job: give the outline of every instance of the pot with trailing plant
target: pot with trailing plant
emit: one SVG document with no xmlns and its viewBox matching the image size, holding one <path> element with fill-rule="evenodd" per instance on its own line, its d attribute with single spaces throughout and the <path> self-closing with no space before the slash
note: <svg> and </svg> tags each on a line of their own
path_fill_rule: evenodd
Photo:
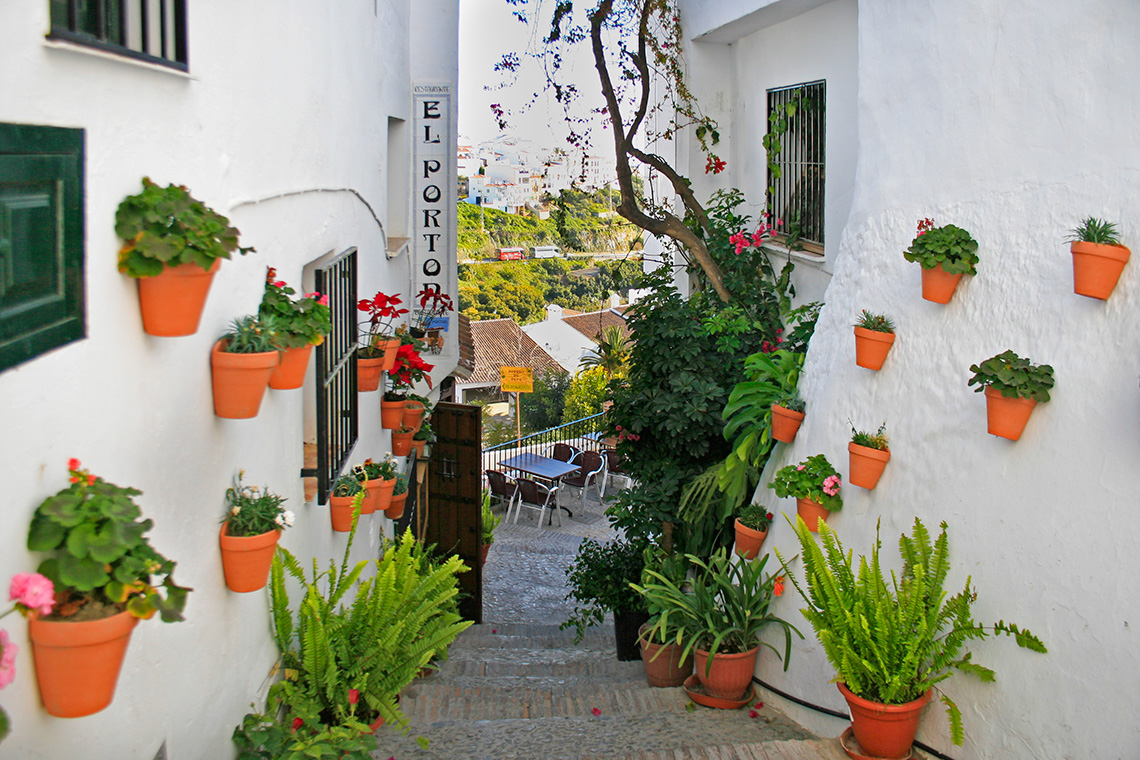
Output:
<svg viewBox="0 0 1140 760">
<path fill-rule="evenodd" d="M 1080 295 L 1105 300 L 1111 295 L 1130 256 L 1130 249 L 1120 244 L 1115 224 L 1092 217 L 1088 217 L 1072 230 L 1070 239 L 1074 274 L 1074 292 Z"/>
<path fill-rule="evenodd" d="M 234 251 L 243 255 L 255 249 L 238 245 L 239 230 L 230 225 L 229 220 L 193 197 L 185 186 L 169 185 L 163 189 L 144 176 L 142 193 L 124 198 L 116 212 L 115 232 L 125 243 L 118 255 L 118 271 L 138 280 L 140 305 L 144 330 L 151 335 L 166 337 L 191 335 L 196 332 L 213 277 L 223 259 L 229 259 Z"/>
<path fill-rule="evenodd" d="M 863 310 L 854 327 L 856 354 L 856 362 L 858 366 L 878 371 L 882 366 L 895 340 L 895 325 L 888 316 L 876 314 Z"/>
<path fill-rule="evenodd" d="M 416 346 L 419 342 L 403 343 L 398 349 L 394 366 L 389 374 L 391 384 L 384 394 L 381 405 L 381 427 L 387 429 L 397 429 L 403 424 L 410 393 L 414 389 L 416 382 L 423 380 L 431 387 L 430 371 L 435 367 L 423 360 Z"/>
<path fill-rule="evenodd" d="M 622 661 L 639 660 L 638 630 L 649 618 L 642 595 L 631 588 L 631 584 L 639 582 L 644 565 L 642 547 L 623 539 L 602 543 L 586 538 L 579 546 L 576 556 L 566 572 L 569 589 L 566 599 L 575 603 L 570 619 L 561 624 L 560 629 L 575 628 L 574 644 L 583 641 L 587 628 L 602 623 L 607 613 L 613 613 L 617 658 Z"/>
<path fill-rule="evenodd" d="M 852 438 L 848 445 L 849 453 L 849 483 L 868 489 L 875 488 L 890 458 L 890 452 L 884 422 L 876 432 L 861 432 L 852 427 Z"/>
<path fill-rule="evenodd" d="M 41 610 L 29 616 L 29 628 L 41 698 L 48 713 L 57 717 L 81 717 L 100 711 L 112 702 L 118 676 L 132 632 L 139 619 L 149 619 L 157 612 L 165 623 L 180 621 L 190 589 L 176 585 L 172 576 L 176 564 L 153 549 L 145 535 L 153 526 L 153 521 L 143 518 L 134 498 L 142 493 L 136 489 L 112 484 L 82 468 L 77 459 L 68 462 L 70 486 L 41 502 L 32 517 L 27 540 L 28 550 L 49 553 L 37 570 L 54 585 L 55 608 L 49 614 Z"/>
<path fill-rule="evenodd" d="M 932 218 L 918 221 L 917 235 L 903 256 L 909 261 L 919 263 L 922 268 L 922 295 L 924 299 L 937 303 L 944 304 L 949 302 L 963 274 L 975 275 L 979 258 L 977 254 L 978 244 L 967 231 L 954 225 L 935 227 Z"/>
<path fill-rule="evenodd" d="M 489 489 L 483 488 L 481 496 L 481 534 L 482 538 L 479 556 L 479 567 L 481 568 L 485 565 L 489 551 L 495 540 L 494 532 L 496 527 L 502 522 L 502 517 L 491 510 L 491 494 Z"/>
<path fill-rule="evenodd" d="M 350 532 L 355 516 L 363 513 L 363 504 L 368 492 L 354 474 L 345 474 L 338 477 L 334 484 L 329 501 L 332 529 L 337 532 Z"/>
<path fill-rule="evenodd" d="M 686 683 L 687 690 L 699 701 L 710 698 L 709 706 L 734 708 L 742 706 L 752 693 L 752 679 L 761 645 L 770 649 L 788 666 L 793 632 L 803 638 L 795 626 L 770 612 L 773 598 L 783 593 L 783 578 L 764 572 L 768 554 L 757 560 L 735 560 L 721 547 L 706 561 L 694 555 L 685 555 L 693 569 L 693 576 L 686 582 L 678 582 L 655 570 L 646 571 L 647 582 L 635 588 L 644 595 L 650 608 L 659 613 L 658 621 L 651 630 L 675 631 L 671 639 L 683 647 L 683 655 L 693 654 L 696 680 L 703 689 L 697 690 L 694 684 Z M 785 636 L 784 654 L 759 638 L 769 625 L 780 626 Z"/>
<path fill-rule="evenodd" d="M 409 479 L 407 475 L 399 473 L 396 477 L 388 507 L 385 510 L 386 517 L 392 520 L 398 520 L 402 518 L 405 510 L 405 506 L 409 491 Z"/>
<path fill-rule="evenodd" d="M 211 370 L 215 416 L 231 419 L 249 419 L 257 416 L 271 376 L 280 361 L 280 345 L 273 317 L 264 320 L 249 315 L 233 321 L 230 331 L 215 343 L 211 353 Z"/>
<path fill-rule="evenodd" d="M 962 592 L 949 597 L 942 585 L 951 571 L 945 521 L 935 542 L 917 517 L 911 534 L 899 537 L 902 572 L 884 574 L 879 558 L 878 528 L 870 555 L 858 558 L 844 550 L 832 528 L 821 524 L 817 541 L 803 521 L 798 519 L 794 527 L 801 547 L 802 585 L 777 549 L 776 554 L 806 605 L 801 611 L 811 625 L 835 673 L 838 688 L 848 702 L 852 718 L 852 732 L 863 755 L 878 758 L 909 758 L 922 711 L 939 684 L 957 671 L 971 673 L 986 681 L 995 680 L 993 671 L 975 662 L 964 646 L 969 639 L 984 640 L 989 634 L 1011 635 L 1019 646 L 1043 654 L 1047 650 L 1039 638 L 1012 623 L 1000 622 L 987 627 L 973 622 L 971 608 L 978 595 L 968 579 Z M 939 694 L 949 716 L 951 739 L 960 747 L 964 736 L 960 709 L 946 693 Z M 868 619 L 877 623 L 867 628 Z"/>
<path fill-rule="evenodd" d="M 313 292 L 294 299 L 295 291 L 282 280 L 277 279 L 276 270 L 269 267 L 262 301 L 259 308 L 258 319 L 262 321 L 271 320 L 275 326 L 282 351 L 280 362 L 270 377 L 269 387 L 276 390 L 298 389 L 303 386 L 313 347 L 320 344 L 331 329 L 331 312 L 328 302 L 328 296 Z"/>
<path fill-rule="evenodd" d="M 360 300 L 357 307 L 359 311 L 366 313 L 368 317 L 361 325 L 361 339 L 356 352 L 356 362 L 359 391 L 365 392 L 378 390 L 382 373 L 391 370 L 401 341 L 396 335 L 396 321 L 409 310 L 398 307 L 402 302 L 398 295 L 390 296 L 378 291 L 373 298 Z"/>
<path fill-rule="evenodd" d="M 797 513 L 803 519 L 811 531 L 817 530 L 818 520 L 827 518 L 832 511 L 837 511 L 842 508 L 841 477 L 822 453 L 811 457 L 796 465 L 788 465 L 780 469 L 768 487 L 774 489 L 779 497 L 794 497 L 797 501 Z"/>
<path fill-rule="evenodd" d="M 239 472 L 232 487 L 226 490 L 227 512 L 223 518 L 220 534 L 220 545 L 225 581 L 231 591 L 242 593 L 257 591 L 266 586 L 270 566 L 281 532 L 294 524 L 295 515 L 282 506 L 286 499 L 271 492 L 267 487 L 247 486 L 242 481 L 245 472 Z"/>
<path fill-rule="evenodd" d="M 379 463 L 368 457 L 363 463 L 353 467 L 352 473 L 367 491 L 362 514 L 370 514 L 377 511 L 383 511 L 389 507 L 398 472 L 396 462 L 391 453 L 387 453 Z"/>
<path fill-rule="evenodd" d="M 751 560 L 756 557 L 765 539 L 774 516 L 765 506 L 754 503 L 749 503 L 740 512 L 735 519 L 734 523 L 735 533 L 735 552 L 745 559 Z"/>
<path fill-rule="evenodd" d="M 1020 357 L 1010 350 L 970 367 L 974 373 L 967 385 L 978 385 L 974 392 L 984 392 L 987 404 L 988 433 L 1015 441 L 1019 439 L 1036 403 L 1050 401 L 1050 391 L 1054 385 L 1054 371 L 1050 365 L 1035 365 Z"/>
</svg>

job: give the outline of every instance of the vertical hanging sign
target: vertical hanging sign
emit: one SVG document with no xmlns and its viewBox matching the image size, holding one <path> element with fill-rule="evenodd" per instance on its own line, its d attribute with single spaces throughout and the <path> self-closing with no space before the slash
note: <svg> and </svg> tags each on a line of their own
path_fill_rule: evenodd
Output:
<svg viewBox="0 0 1140 760">
<path fill-rule="evenodd" d="M 456 142 L 453 136 L 452 84 L 416 84 L 413 88 L 413 249 L 414 253 L 413 296 L 425 291 L 457 295 L 449 292 L 457 245 L 456 210 L 457 194 L 455 172 Z M 448 330 L 451 314 L 446 314 L 434 325 L 435 329 Z M 412 308 L 420 307 L 420 299 L 415 297 Z"/>
</svg>

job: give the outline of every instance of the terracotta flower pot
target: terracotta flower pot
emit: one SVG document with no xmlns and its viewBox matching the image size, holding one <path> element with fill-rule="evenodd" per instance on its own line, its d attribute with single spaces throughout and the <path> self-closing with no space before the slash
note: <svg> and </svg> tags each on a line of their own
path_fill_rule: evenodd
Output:
<svg viewBox="0 0 1140 760">
<path fill-rule="evenodd" d="M 236 537 L 228 535 L 228 523 L 223 523 L 220 533 L 220 545 L 226 586 L 232 591 L 242 593 L 257 591 L 266 586 L 270 567 L 280 536 L 280 530 L 274 530 L 252 537 Z"/>
<path fill-rule="evenodd" d="M 941 304 L 947 304 L 953 295 L 957 286 L 963 274 L 947 274 L 940 263 L 932 269 L 922 269 L 922 297 L 926 300 Z"/>
<path fill-rule="evenodd" d="M 158 275 L 138 279 L 138 290 L 144 331 L 153 336 L 170 337 L 193 335 L 198 329 L 200 319 L 214 275 L 220 266 L 221 260 L 217 258 L 209 270 L 204 270 L 196 264 L 190 263 L 168 268 Z"/>
<path fill-rule="evenodd" d="M 331 496 L 329 501 L 331 522 L 333 530 L 337 532 L 351 532 L 353 504 L 354 497 L 350 496 L 345 497 Z M 364 509 L 362 504 L 362 514 Z"/>
<path fill-rule="evenodd" d="M 394 477 L 390 479 L 378 481 L 379 485 L 375 498 L 375 511 L 387 511 L 391 506 L 396 479 Z"/>
<path fill-rule="evenodd" d="M 381 377 L 384 371 L 383 367 L 384 357 L 362 358 L 358 356 L 356 360 L 357 383 L 359 392 L 371 392 L 379 389 Z"/>
<path fill-rule="evenodd" d="M 112 700 L 131 634 L 139 619 L 125 611 L 107 618 L 81 622 L 46 621 L 34 616 L 29 618 L 28 626 L 41 698 L 48 713 L 56 717 L 71 718 L 90 715 L 107 707 Z"/>
<path fill-rule="evenodd" d="M 364 481 L 362 484 L 366 491 L 366 495 L 363 501 L 361 511 L 361 516 L 371 514 L 377 511 L 379 502 L 381 485 L 384 481 L 380 478 Z"/>
<path fill-rule="evenodd" d="M 859 445 L 849 441 L 849 483 L 868 489 L 874 489 L 881 476 L 890 457 L 889 449 L 885 451 Z"/>
<path fill-rule="evenodd" d="M 923 709 L 931 698 L 932 690 L 928 690 L 922 697 L 911 702 L 899 705 L 888 705 L 866 700 L 854 694 L 841 683 L 836 684 L 848 704 L 852 719 L 852 729 L 863 753 L 870 757 L 902 760 L 909 757 Z"/>
<path fill-rule="evenodd" d="M 699 649 L 694 649 L 694 671 L 707 694 L 713 697 L 732 700 L 739 699 L 751 690 L 751 680 L 755 669 L 759 645 L 746 652 L 735 654 L 718 653 L 712 657 L 711 667 L 707 667 L 709 652 Z"/>
<path fill-rule="evenodd" d="M 797 513 L 804 521 L 810 532 L 818 532 L 818 520 L 822 518 L 826 521 L 830 514 L 829 510 L 823 508 L 819 503 L 809 499 L 797 498 Z"/>
<path fill-rule="evenodd" d="M 756 557 L 767 535 L 767 530 L 759 531 L 743 525 L 739 520 L 735 520 L 735 553 L 744 558 L 750 560 Z"/>
<path fill-rule="evenodd" d="M 416 431 L 410 430 L 403 432 L 395 429 L 392 434 L 392 453 L 396 456 L 406 456 L 411 453 L 413 435 L 414 437 Z"/>
<path fill-rule="evenodd" d="M 302 388 L 311 356 L 314 347 L 311 343 L 302 347 L 285 349 L 282 353 L 280 362 L 270 376 L 269 387 L 276 390 L 289 390 Z"/>
<path fill-rule="evenodd" d="M 390 520 L 399 520 L 403 515 L 408 494 L 406 491 L 405 493 L 397 495 L 391 495 L 388 507 L 385 510 L 385 514 Z"/>
<path fill-rule="evenodd" d="M 382 371 L 389 372 L 394 368 L 397 354 L 401 344 L 400 338 L 392 338 L 383 344 L 384 350 Z"/>
<path fill-rule="evenodd" d="M 479 567 L 482 568 L 485 564 L 492 544 L 481 544 L 479 551 Z"/>
<path fill-rule="evenodd" d="M 856 350 L 856 362 L 858 366 L 874 370 L 880 370 L 895 340 L 896 334 L 870 330 L 856 326 L 854 330 Z"/>
<path fill-rule="evenodd" d="M 396 430 L 402 427 L 406 401 L 402 399 L 395 401 L 382 400 L 381 405 L 381 426 L 383 429 Z"/>
<path fill-rule="evenodd" d="M 1000 392 L 987 385 L 984 391 L 987 403 L 988 433 L 1016 441 L 1018 441 L 1026 425 L 1037 402 L 1033 399 L 1011 398 L 1004 397 Z"/>
<path fill-rule="evenodd" d="M 772 439 L 788 443 L 792 442 L 805 416 L 803 412 L 793 411 L 779 405 L 772 405 Z"/>
<path fill-rule="evenodd" d="M 424 405 L 421 401 L 409 400 L 405 402 L 404 412 L 402 418 L 402 425 L 413 429 L 413 432 L 418 432 L 422 424 L 424 413 Z"/>
<path fill-rule="evenodd" d="M 211 355 L 212 384 L 215 416 L 231 419 L 246 419 L 256 417 L 267 388 L 270 376 L 280 361 L 280 352 L 274 351 L 245 354 L 225 352 L 221 350 L 225 342 L 224 338 L 215 343 Z"/>
<path fill-rule="evenodd" d="M 426 440 L 417 440 L 413 438 L 411 445 L 412 449 L 415 451 L 417 459 L 424 459 L 424 448 L 427 442 Z"/>
<path fill-rule="evenodd" d="M 660 688 L 669 688 L 683 685 L 688 677 L 693 673 L 693 656 L 680 660 L 684 648 L 676 644 L 658 644 L 645 640 L 645 634 L 647 625 L 643 625 L 639 633 L 639 644 L 647 681 L 650 686 Z"/>
<path fill-rule="evenodd" d="M 1081 295 L 1104 300 L 1108 298 L 1116 285 L 1125 265 L 1130 257 L 1130 250 L 1124 246 L 1075 241 L 1071 245 L 1074 274 L 1074 292 Z"/>
</svg>

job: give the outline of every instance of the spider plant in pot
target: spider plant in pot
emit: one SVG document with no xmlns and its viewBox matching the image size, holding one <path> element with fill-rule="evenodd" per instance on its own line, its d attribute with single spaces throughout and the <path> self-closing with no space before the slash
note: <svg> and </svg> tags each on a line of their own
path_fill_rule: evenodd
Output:
<svg viewBox="0 0 1140 760">
<path fill-rule="evenodd" d="M 874 432 L 861 432 L 852 427 L 852 438 L 848 445 L 849 455 L 849 483 L 868 489 L 874 489 L 880 478 L 890 457 L 888 438 L 885 432 L 886 426 L 885 422 Z"/>
<path fill-rule="evenodd" d="M 259 320 L 274 319 L 280 345 L 283 351 L 280 363 L 271 376 L 268 387 L 278 390 L 298 389 L 303 386 L 313 347 L 322 343 L 325 337 L 331 330 L 331 312 L 328 302 L 328 296 L 315 292 L 305 294 L 295 299 L 290 297 L 297 293 L 284 281 L 277 279 L 276 270 L 269 267 L 262 300 L 258 314 Z"/>
<path fill-rule="evenodd" d="M 379 387 L 381 374 L 392 369 L 400 342 L 396 334 L 395 322 L 409 310 L 398 307 L 403 302 L 398 295 L 388 295 L 379 291 L 370 299 L 363 299 L 358 302 L 357 309 L 369 316 L 361 324 L 361 336 L 356 355 L 358 383 L 358 392 L 376 391 Z"/>
<path fill-rule="evenodd" d="M 1072 230 L 1070 238 L 1074 275 L 1074 293 L 1103 300 L 1110 296 L 1130 256 L 1130 249 L 1120 244 L 1115 224 L 1092 217 L 1088 217 Z"/>
<path fill-rule="evenodd" d="M 281 346 L 275 317 L 262 319 L 249 315 L 233 321 L 229 332 L 216 342 L 211 353 L 211 371 L 215 416 L 231 419 L 249 419 L 257 416 L 271 376 L 279 363 Z"/>
<path fill-rule="evenodd" d="M 1020 357 L 1010 349 L 969 368 L 974 373 L 967 385 L 978 385 L 974 392 L 984 392 L 987 404 L 988 433 L 1015 441 L 1019 439 L 1036 403 L 1050 401 L 1050 391 L 1054 385 L 1054 371 L 1050 365 L 1035 365 Z"/>
<path fill-rule="evenodd" d="M 675 631 L 671 639 L 683 647 L 683 655 L 694 654 L 696 676 L 708 696 L 729 701 L 737 701 L 749 695 L 759 649 L 764 646 L 781 656 L 779 650 L 761 639 L 761 635 L 770 624 L 781 628 L 785 638 L 782 659 L 786 671 L 791 651 L 791 633 L 802 636 L 796 627 L 771 612 L 773 597 L 783 594 L 783 578 L 764 572 L 769 554 L 757 560 L 734 561 L 723 547 L 706 561 L 694 555 L 685 555 L 695 571 L 688 583 L 680 583 L 657 571 L 646 571 L 647 582 L 634 588 L 644 595 L 651 609 L 659 610 L 659 619 L 652 630 Z"/>
<path fill-rule="evenodd" d="M 750 560 L 756 557 L 765 539 L 774 516 L 765 506 L 754 503 L 749 503 L 740 512 L 735 519 L 734 523 L 735 533 L 735 552 L 744 558 Z"/>
<path fill-rule="evenodd" d="M 238 243 L 239 231 L 223 216 L 193 197 L 185 186 L 171 184 L 163 188 L 144 176 L 142 193 L 126 197 L 117 208 L 115 219 L 115 233 L 126 242 L 119 252 L 118 271 L 138 280 L 140 305 L 144 330 L 151 335 L 166 337 L 191 335 L 197 331 L 201 315 L 214 275 L 223 259 L 228 259 L 234 251 L 243 255 L 255 250 L 251 247 L 241 247 Z"/>
<path fill-rule="evenodd" d="M 337 532 L 350 532 L 354 521 L 359 514 L 363 513 L 363 504 L 368 493 L 359 479 L 354 474 L 343 474 L 336 480 L 330 497 L 330 516 L 333 530 Z"/>
<path fill-rule="evenodd" d="M 863 310 L 854 327 L 856 354 L 856 362 L 858 366 L 878 371 L 882 366 L 895 340 L 895 325 L 888 316 L 876 314 Z"/>
<path fill-rule="evenodd" d="M 569 589 L 566 599 L 574 602 L 574 609 L 569 619 L 560 625 L 561 631 L 573 627 L 575 631 L 574 644 L 580 643 L 585 636 L 587 628 L 602 623 L 607 613 L 613 612 L 618 660 L 626 661 L 637 660 L 639 656 L 637 631 L 648 618 L 644 598 L 630 586 L 640 580 L 644 564 L 642 546 L 623 539 L 602 543 L 586 538 L 579 546 L 576 556 L 566 572 Z"/>
<path fill-rule="evenodd" d="M 1012 636 L 1019 647 L 1044 654 L 1046 648 L 1039 638 L 1011 623 L 1000 622 L 987 627 L 973 621 L 971 608 L 978 595 L 968 577 L 963 591 L 948 598 L 943 586 L 950 569 L 947 524 L 941 522 L 941 531 L 934 543 L 922 522 L 916 517 L 911 535 L 901 534 L 898 547 L 904 564 L 901 574 L 885 573 L 880 563 L 878 530 L 870 555 L 853 560 L 853 553 L 845 550 L 827 523 L 820 525 L 818 543 L 801 518 L 794 526 L 801 547 L 802 585 L 777 549 L 776 554 L 807 606 L 801 610 L 811 626 L 836 674 L 835 681 L 850 706 L 854 735 L 865 755 L 880 758 L 908 758 L 920 718 L 937 684 L 959 671 L 975 675 L 984 681 L 994 681 L 993 671 L 975 662 L 964 646 L 971 639 L 982 640 L 992 633 Z M 961 746 L 964 735 L 960 710 L 948 695 L 939 694 L 949 716 L 952 740 Z"/>
<path fill-rule="evenodd" d="M 159 613 L 164 622 L 180 622 L 190 589 L 176 584 L 172 576 L 176 564 L 153 549 L 145 535 L 153 526 L 153 521 L 143 518 L 134 498 L 142 494 L 136 489 L 112 484 L 82 468 L 77 458 L 68 462 L 70 485 L 42 502 L 33 514 L 27 538 L 28 550 L 49 553 L 37 570 L 53 583 L 56 603 L 50 614 L 32 613 L 28 622 L 41 698 L 48 713 L 58 717 L 81 717 L 100 711 L 111 703 L 131 633 L 139 619 L 148 619 Z"/>
<path fill-rule="evenodd" d="M 220 544 L 225 581 L 228 588 L 234 592 L 245 593 L 259 590 L 266 585 L 271 562 L 282 530 L 292 526 L 296 516 L 281 505 L 287 500 L 266 488 L 244 485 L 242 471 L 237 475 L 233 486 L 226 490 L 226 513 L 222 520 Z"/>
<path fill-rule="evenodd" d="M 928 218 L 918 221 L 917 234 L 904 256 L 908 261 L 919 263 L 922 268 L 922 295 L 924 299 L 941 304 L 948 303 L 954 292 L 963 274 L 975 275 L 979 258 L 977 254 L 978 244 L 967 231 L 954 225 L 934 226 L 934 220 Z"/>
<path fill-rule="evenodd" d="M 657 626 L 662 611 L 647 598 L 650 618 L 639 630 L 639 643 L 647 682 L 651 687 L 670 688 L 682 686 L 693 673 L 693 656 L 684 654 L 684 647 L 676 643 L 676 637 L 679 631 L 675 626 Z M 644 566 L 641 582 L 642 586 L 653 579 L 649 572 L 655 572 L 679 585 L 685 583 L 690 565 L 685 555 L 667 552 L 660 547 L 650 546 L 644 550 Z"/>
<path fill-rule="evenodd" d="M 826 519 L 832 511 L 837 511 L 842 508 L 841 477 L 823 454 L 810 457 L 797 465 L 788 465 L 780 469 L 768 487 L 774 489 L 779 497 L 793 497 L 797 499 L 797 514 L 805 520 L 811 531 L 816 531 L 819 519 Z"/>
</svg>

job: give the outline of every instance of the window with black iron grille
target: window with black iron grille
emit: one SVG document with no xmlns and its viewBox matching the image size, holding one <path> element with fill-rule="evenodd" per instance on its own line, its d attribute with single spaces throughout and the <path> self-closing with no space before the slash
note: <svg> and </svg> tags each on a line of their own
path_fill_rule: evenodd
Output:
<svg viewBox="0 0 1140 760">
<path fill-rule="evenodd" d="M 780 147 L 768 172 L 769 209 L 775 219 L 783 221 L 776 238 L 794 249 L 823 253 L 825 228 L 824 209 L 826 120 L 825 115 L 825 80 L 768 90 L 766 99 L 771 133 L 778 141 Z M 782 135 L 774 132 L 777 125 L 787 125 Z"/>
<path fill-rule="evenodd" d="M 316 349 L 317 437 L 317 466 L 315 471 L 306 469 L 301 472 L 303 477 L 317 477 L 317 503 L 326 503 L 336 477 L 343 467 L 355 444 L 359 433 L 357 378 L 355 368 L 355 351 L 357 339 L 356 307 L 357 249 L 353 246 L 313 272 L 316 291 L 329 296 L 332 328 L 328 336 Z"/>
<path fill-rule="evenodd" d="M 186 71 L 188 66 L 186 27 L 186 0 L 50 0 L 51 30 L 48 37 L 93 47 L 106 51 Z"/>
</svg>

